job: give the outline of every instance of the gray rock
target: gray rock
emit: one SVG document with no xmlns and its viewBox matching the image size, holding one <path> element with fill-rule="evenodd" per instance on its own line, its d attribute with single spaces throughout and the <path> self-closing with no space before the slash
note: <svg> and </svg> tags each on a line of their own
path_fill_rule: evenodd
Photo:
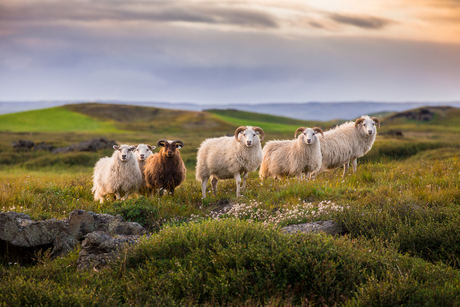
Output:
<svg viewBox="0 0 460 307">
<path fill-rule="evenodd" d="M 102 231 L 96 231 L 86 235 L 82 243 L 82 247 L 77 262 L 77 269 L 93 269 L 97 270 L 107 265 L 111 261 L 117 258 L 121 249 L 127 245 L 135 244 L 137 242 L 138 236 L 117 236 L 113 237 Z"/>
<path fill-rule="evenodd" d="M 114 216 L 106 214 L 97 214 L 90 211 L 78 210 L 78 209 L 71 212 L 69 216 L 69 227 L 72 234 L 77 240 L 81 240 L 89 233 L 96 231 L 102 231 L 112 235 L 141 235 L 146 234 L 146 229 L 139 224 L 134 222 L 123 222 L 122 217 L 120 216 Z"/>
<path fill-rule="evenodd" d="M 29 150 L 34 146 L 34 142 L 29 140 L 19 140 L 17 141 L 12 143 L 12 147 L 15 149 L 20 150 Z"/>
<path fill-rule="evenodd" d="M 299 232 L 303 233 L 318 232 L 323 232 L 330 235 L 336 235 L 343 234 L 344 230 L 332 220 L 326 221 L 320 221 L 309 223 L 298 224 L 286 226 L 280 229 L 285 233 L 295 233 Z"/>
<path fill-rule="evenodd" d="M 70 145 L 65 147 L 61 147 L 53 149 L 52 153 L 66 153 L 76 151 L 82 151 L 89 152 L 87 151 L 95 152 L 101 149 L 110 148 L 117 144 L 114 140 L 110 141 L 107 138 L 103 137 L 101 138 L 97 138 Z"/>
<path fill-rule="evenodd" d="M 71 234 L 66 220 L 60 220 L 52 219 L 40 221 L 34 221 L 27 215 L 22 213 L 8 212 L 6 213 L 0 213 L 0 241 L 4 241 L 4 243 L 19 247 L 28 247 L 53 246 L 52 255 L 57 256 L 66 254 L 76 246 L 77 242 Z"/>
</svg>

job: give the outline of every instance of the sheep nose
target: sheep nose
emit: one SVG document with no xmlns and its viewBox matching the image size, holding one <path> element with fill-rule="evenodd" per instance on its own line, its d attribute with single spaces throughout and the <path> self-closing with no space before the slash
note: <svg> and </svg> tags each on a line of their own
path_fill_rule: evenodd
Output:
<svg viewBox="0 0 460 307">
<path fill-rule="evenodd" d="M 310 144 L 311 143 L 311 139 L 307 139 L 307 143 Z"/>
<path fill-rule="evenodd" d="M 122 159 L 126 159 L 127 155 L 122 155 Z"/>
<path fill-rule="evenodd" d="M 371 135 L 373 134 L 373 131 L 372 130 L 368 130 L 368 134 Z"/>
<path fill-rule="evenodd" d="M 140 155 L 141 159 L 144 159 L 144 154 L 142 154 Z"/>
<path fill-rule="evenodd" d="M 250 145 L 253 143 L 251 141 L 247 141 L 247 145 L 251 146 Z"/>
</svg>

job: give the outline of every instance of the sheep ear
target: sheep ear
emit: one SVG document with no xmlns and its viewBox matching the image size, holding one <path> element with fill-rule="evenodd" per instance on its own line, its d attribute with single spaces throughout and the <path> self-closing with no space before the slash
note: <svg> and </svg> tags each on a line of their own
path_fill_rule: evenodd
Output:
<svg viewBox="0 0 460 307">
<path fill-rule="evenodd" d="M 165 147 L 163 146 L 165 146 L 165 142 L 167 142 L 167 140 L 165 139 L 160 139 L 159 141 L 158 139 L 157 146 Z"/>
<path fill-rule="evenodd" d="M 153 151 L 156 147 L 156 146 L 147 145 L 150 150 Z"/>
<path fill-rule="evenodd" d="M 175 143 L 177 148 L 180 149 L 184 146 L 184 143 L 180 140 L 174 140 L 173 142 Z"/>
<path fill-rule="evenodd" d="M 245 126 L 242 126 L 238 127 L 235 131 L 235 138 L 238 142 L 240 141 L 239 138 L 239 134 L 247 129 L 247 127 Z"/>
<path fill-rule="evenodd" d="M 137 150 L 137 146 L 130 146 L 128 150 L 131 151 L 135 150 L 136 148 Z"/>
<path fill-rule="evenodd" d="M 371 117 L 371 118 L 377 125 L 379 129 L 380 127 L 380 123 L 379 119 L 375 117 Z"/>
<path fill-rule="evenodd" d="M 312 128 L 315 132 L 320 133 L 324 138 L 324 134 L 321 128 L 317 127 L 313 127 L 315 128 Z"/>
<path fill-rule="evenodd" d="M 116 145 L 113 145 L 113 149 L 118 150 L 120 149 L 120 146 Z"/>
<path fill-rule="evenodd" d="M 355 127 L 357 128 L 359 124 L 360 124 L 366 119 L 362 117 L 358 119 L 355 121 Z"/>
</svg>

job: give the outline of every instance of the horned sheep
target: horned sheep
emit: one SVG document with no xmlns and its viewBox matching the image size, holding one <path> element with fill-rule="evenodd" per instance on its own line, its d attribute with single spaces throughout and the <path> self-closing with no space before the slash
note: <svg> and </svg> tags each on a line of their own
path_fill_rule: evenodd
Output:
<svg viewBox="0 0 460 307">
<path fill-rule="evenodd" d="M 380 127 L 380 122 L 378 118 L 365 115 L 359 118 L 354 122 L 347 122 L 328 131 L 324 132 L 324 136 L 320 138 L 322 157 L 322 166 L 316 173 L 344 166 L 343 178 L 345 175 L 350 161 L 352 161 L 354 171 L 356 172 L 357 158 L 361 157 L 371 150 L 376 137 L 377 131 L 376 127 Z"/>
<path fill-rule="evenodd" d="M 157 146 L 162 147 L 159 153 L 156 153 L 147 158 L 144 173 L 147 187 L 153 190 L 153 194 L 160 189 L 160 194 L 161 196 L 166 189 L 173 195 L 176 187 L 180 185 L 185 180 L 186 174 L 186 167 L 180 155 L 179 149 L 183 147 L 184 143 L 180 140 L 170 140 L 162 139 L 157 142 Z"/>
<path fill-rule="evenodd" d="M 262 128 L 258 127 L 244 126 L 240 126 L 235 131 L 234 136 L 230 137 L 227 136 L 207 139 L 201 144 L 197 154 L 196 177 L 196 181 L 201 181 L 202 193 L 202 197 L 206 198 L 206 189 L 208 180 L 211 178 L 211 182 L 214 193 L 216 196 L 218 180 L 235 178 L 236 182 L 236 196 L 240 197 L 240 191 L 245 189 L 246 185 L 246 181 L 249 172 L 254 171 L 259 167 L 263 159 L 263 155 L 261 145 L 261 141 L 263 141 L 265 134 Z M 240 188 L 241 176 L 243 177 L 243 184 Z"/>
<path fill-rule="evenodd" d="M 136 148 L 136 146 L 123 145 L 119 146 L 115 145 L 113 147 L 115 150 L 112 156 L 102 158 L 95 164 L 93 175 L 93 186 L 92 190 L 96 202 L 98 200 L 103 203 L 105 196 L 109 194 L 115 194 L 117 199 L 126 200 L 131 192 L 136 192 L 142 184 L 142 176 L 138 162 L 133 152 Z M 120 193 L 124 193 L 124 195 L 121 199 Z"/>
<path fill-rule="evenodd" d="M 310 128 L 300 127 L 295 131 L 295 140 L 277 140 L 267 142 L 263 149 L 263 160 L 260 168 L 259 175 L 262 179 L 269 177 L 277 178 L 287 176 L 292 176 L 301 177 L 302 172 L 306 172 L 307 177 L 311 179 L 311 173 L 320 170 L 322 159 L 320 143 L 317 133 L 323 135 L 323 131 L 319 127 Z M 299 131 L 301 134 L 296 138 Z"/>
</svg>

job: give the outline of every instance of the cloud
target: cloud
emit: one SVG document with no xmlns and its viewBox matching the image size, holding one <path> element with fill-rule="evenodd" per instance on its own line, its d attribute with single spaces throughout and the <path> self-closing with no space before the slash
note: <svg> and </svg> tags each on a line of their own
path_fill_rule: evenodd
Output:
<svg viewBox="0 0 460 307">
<path fill-rule="evenodd" d="M 268 13 L 254 8 L 220 7 L 211 3 L 197 3 L 173 1 L 159 2 L 129 1 L 129 2 L 95 1 L 84 2 L 68 0 L 70 1 L 32 2 L 25 5 L 20 4 L 0 5 L 0 20 L 7 21 L 35 22 L 76 21 L 99 21 L 103 20 L 120 21 L 175 22 L 216 24 L 264 28 L 278 28 L 276 18 Z"/>
<path fill-rule="evenodd" d="M 389 19 L 370 16 L 347 15 L 343 14 L 334 13 L 329 15 L 331 19 L 338 23 L 355 26 L 360 28 L 369 29 L 374 29 L 378 30 L 383 28 L 390 24 L 395 22 Z"/>
</svg>

